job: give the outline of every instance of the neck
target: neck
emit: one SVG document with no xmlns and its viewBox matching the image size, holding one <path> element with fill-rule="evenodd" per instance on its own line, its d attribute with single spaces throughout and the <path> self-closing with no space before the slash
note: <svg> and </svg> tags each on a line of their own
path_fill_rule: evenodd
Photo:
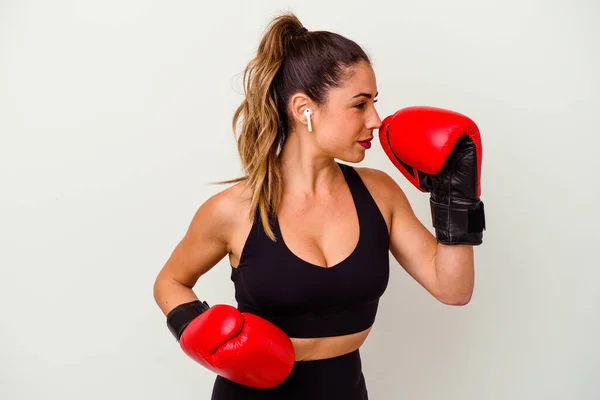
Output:
<svg viewBox="0 0 600 400">
<path fill-rule="evenodd" d="M 296 136 L 292 134 L 288 138 L 280 155 L 283 181 L 284 183 L 284 193 L 300 195 L 306 198 L 314 198 L 319 194 L 331 192 L 334 183 L 339 179 L 341 172 L 334 158 L 319 154 L 311 143 L 302 143 Z"/>
</svg>

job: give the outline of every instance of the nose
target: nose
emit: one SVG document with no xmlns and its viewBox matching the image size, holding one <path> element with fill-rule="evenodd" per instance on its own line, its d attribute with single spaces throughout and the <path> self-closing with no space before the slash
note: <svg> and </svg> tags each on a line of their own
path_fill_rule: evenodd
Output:
<svg viewBox="0 0 600 400">
<path fill-rule="evenodd" d="M 372 130 L 379 129 L 381 128 L 382 122 L 379 115 L 378 115 L 377 111 L 374 111 L 372 115 L 370 117 L 368 121 L 368 128 Z"/>
</svg>

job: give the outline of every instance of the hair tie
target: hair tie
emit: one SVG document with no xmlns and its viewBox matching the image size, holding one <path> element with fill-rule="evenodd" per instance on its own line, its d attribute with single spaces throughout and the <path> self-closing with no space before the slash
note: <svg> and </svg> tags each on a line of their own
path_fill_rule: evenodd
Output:
<svg viewBox="0 0 600 400">
<path fill-rule="evenodd" d="M 300 27 L 302 28 L 298 28 L 292 33 L 292 37 L 296 37 L 302 34 L 303 33 L 309 31 L 304 27 Z"/>
</svg>

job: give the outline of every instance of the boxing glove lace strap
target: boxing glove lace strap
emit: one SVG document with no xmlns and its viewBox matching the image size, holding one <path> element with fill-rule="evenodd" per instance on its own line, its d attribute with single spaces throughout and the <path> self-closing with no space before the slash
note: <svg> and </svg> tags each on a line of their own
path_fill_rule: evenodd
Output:
<svg viewBox="0 0 600 400">
<path fill-rule="evenodd" d="M 176 307 L 167 314 L 167 325 L 170 331 L 179 342 L 179 340 L 183 332 L 189 323 L 198 316 L 210 308 L 207 302 L 202 302 L 198 300 L 197 300 L 181 304 Z"/>
<path fill-rule="evenodd" d="M 430 199 L 431 214 L 433 226 L 436 231 L 436 237 L 438 241 L 443 244 L 463 244 L 478 245 L 482 243 L 483 233 L 485 229 L 485 220 L 484 205 L 482 201 L 478 200 L 469 205 L 450 205 L 437 203 Z"/>
</svg>

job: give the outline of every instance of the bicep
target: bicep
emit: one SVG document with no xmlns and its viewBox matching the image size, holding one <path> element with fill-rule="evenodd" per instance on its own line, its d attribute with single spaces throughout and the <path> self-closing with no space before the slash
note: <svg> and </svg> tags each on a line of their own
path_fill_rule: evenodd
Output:
<svg viewBox="0 0 600 400">
<path fill-rule="evenodd" d="M 218 196 L 213 196 L 200 206 L 194 215 L 184 236 L 176 246 L 160 272 L 157 280 L 164 279 L 173 280 L 190 288 L 194 286 L 198 279 L 228 254 L 228 236 L 227 232 L 229 225 L 223 207 L 219 202 Z"/>
</svg>

